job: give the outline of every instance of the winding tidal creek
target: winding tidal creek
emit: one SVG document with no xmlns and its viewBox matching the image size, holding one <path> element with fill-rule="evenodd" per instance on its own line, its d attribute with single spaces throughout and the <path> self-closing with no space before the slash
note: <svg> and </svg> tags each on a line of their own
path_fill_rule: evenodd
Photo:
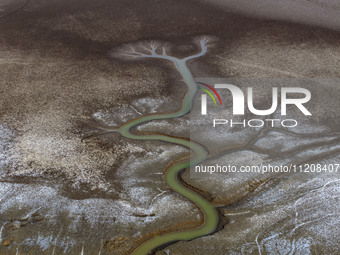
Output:
<svg viewBox="0 0 340 255">
<path fill-rule="evenodd" d="M 183 146 L 189 148 L 193 155 L 190 160 L 180 161 L 170 166 L 165 173 L 165 180 L 167 184 L 171 189 L 185 197 L 194 203 L 200 210 L 203 214 L 204 218 L 204 222 L 199 228 L 178 232 L 167 233 L 162 235 L 157 236 L 147 241 L 133 251 L 134 255 L 148 254 L 157 248 L 177 241 L 186 240 L 191 240 L 211 233 L 215 231 L 219 222 L 219 216 L 216 208 L 212 205 L 203 197 L 192 190 L 186 187 L 179 181 L 178 176 L 180 171 L 204 161 L 208 156 L 207 150 L 201 145 L 185 138 L 172 137 L 166 134 L 144 135 L 138 135 L 131 132 L 131 129 L 141 124 L 154 120 L 178 118 L 190 112 L 193 99 L 198 89 L 198 87 L 186 63 L 190 60 L 204 55 L 207 52 L 206 39 L 201 39 L 200 42 L 201 49 L 200 53 L 181 59 L 167 55 L 164 48 L 162 55 L 156 52 L 158 46 L 152 45 L 149 54 L 140 53 L 135 51 L 129 55 L 135 58 L 158 58 L 170 61 L 174 64 L 181 76 L 188 89 L 183 99 L 181 107 L 176 112 L 163 114 L 159 113 L 145 116 L 134 119 L 126 123 L 119 128 L 120 134 L 125 137 L 136 140 L 155 140 L 167 142 Z"/>
</svg>

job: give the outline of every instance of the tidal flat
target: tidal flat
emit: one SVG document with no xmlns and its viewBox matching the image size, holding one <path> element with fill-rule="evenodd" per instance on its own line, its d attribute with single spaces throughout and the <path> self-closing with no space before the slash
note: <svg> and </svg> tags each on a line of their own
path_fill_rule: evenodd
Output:
<svg viewBox="0 0 340 255">
<path fill-rule="evenodd" d="M 197 39 L 203 36 L 211 38 L 209 49 L 204 56 L 188 61 L 187 65 L 196 82 L 211 77 L 226 79 L 253 78 L 265 79 L 290 78 L 312 81 L 308 84 L 313 96 L 310 106 L 315 117 L 313 122 L 303 119 L 300 126 L 292 132 L 282 129 L 251 130 L 229 129 L 217 133 L 189 114 L 179 118 L 151 121 L 135 127 L 132 131 L 138 134 L 163 133 L 171 136 L 189 138 L 195 131 L 190 124 L 197 123 L 203 135 L 195 137 L 195 141 L 206 146 L 210 156 L 205 163 L 221 162 L 225 164 L 296 163 L 311 160 L 324 164 L 339 163 L 339 117 L 340 33 L 334 24 L 336 8 L 330 8 L 322 4 L 300 3 L 293 13 L 304 12 L 306 6 L 318 13 L 318 18 L 311 21 L 302 17 L 282 15 L 250 15 L 241 2 L 238 6 L 209 1 L 121 1 L 36 0 L 24 1 L 7 0 L 0 3 L 0 180 L 0 254 L 131 254 L 136 247 L 152 237 L 161 234 L 198 228 L 204 221 L 201 211 L 189 200 L 170 189 L 164 181 L 164 171 L 170 163 L 188 155 L 189 149 L 175 144 L 158 141 L 142 141 L 125 138 L 116 132 L 119 127 L 130 120 L 150 114 L 174 112 L 180 108 L 187 89 L 177 69 L 169 62 L 158 59 L 128 59 L 116 57 L 115 53 L 132 45 L 148 46 L 153 43 L 164 46 L 167 54 L 181 59 L 201 51 Z M 181 173 L 180 181 L 206 199 L 219 210 L 221 225 L 215 233 L 189 241 L 180 241 L 156 250 L 155 254 L 339 254 L 339 192 L 340 184 L 338 172 L 282 175 L 278 174 L 217 175 L 212 178 L 192 178 L 188 169 Z M 199 105 L 194 103 L 192 111 L 199 111 Z M 231 113 L 227 111 L 222 115 L 231 118 Z"/>
</svg>

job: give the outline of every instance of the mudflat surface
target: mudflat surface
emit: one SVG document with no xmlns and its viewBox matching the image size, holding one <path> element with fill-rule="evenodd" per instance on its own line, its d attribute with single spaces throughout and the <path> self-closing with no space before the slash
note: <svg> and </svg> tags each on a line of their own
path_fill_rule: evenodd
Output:
<svg viewBox="0 0 340 255">
<path fill-rule="evenodd" d="M 124 254 L 149 234 L 166 229 L 189 229 L 201 224 L 201 215 L 196 206 L 169 189 L 164 182 L 162 172 L 170 161 L 188 154 L 187 150 L 179 146 L 155 141 L 137 141 L 126 139 L 115 133 L 102 134 L 105 127 L 117 127 L 136 117 L 157 112 L 169 112 L 178 109 L 186 89 L 176 69 L 167 62 L 151 59 L 132 61 L 116 57 L 114 53 L 130 44 L 147 43 L 152 40 L 167 46 L 168 54 L 180 57 L 188 56 L 200 50 L 194 38 L 204 35 L 214 38 L 207 54 L 187 64 L 194 77 L 251 78 L 340 78 L 340 40 L 337 3 L 330 1 L 280 1 L 274 9 L 272 1 L 90 1 L 0 1 L 0 202 L 0 253 L 9 254 L 88 254 Z M 163 254 L 274 254 L 280 251 L 284 254 L 339 254 L 339 222 L 339 178 L 337 173 L 276 177 L 263 189 L 255 190 L 259 176 L 207 181 L 191 179 L 186 170 L 182 179 L 210 196 L 229 223 L 220 232 L 188 242 L 179 242 L 157 252 Z M 270 133 L 255 145 L 263 150 L 278 150 L 285 153 L 285 158 L 293 160 L 298 154 L 301 159 L 321 154 L 319 162 L 339 161 L 338 144 L 339 132 L 336 112 L 325 121 L 323 114 L 338 108 L 339 87 L 337 83 L 319 81 L 312 84 L 325 101 L 319 99 L 314 107 L 318 110 L 320 120 L 294 136 L 279 131 Z M 137 128 L 137 132 L 145 131 L 160 132 L 177 136 L 189 137 L 189 115 L 179 119 L 151 122 Z M 231 155 L 223 146 L 211 153 L 220 154 L 222 161 L 246 158 L 263 159 L 263 155 L 245 152 L 245 147 Z M 228 141 L 237 147 L 236 134 L 231 133 Z M 245 139 L 255 134 L 238 134 Z"/>
</svg>

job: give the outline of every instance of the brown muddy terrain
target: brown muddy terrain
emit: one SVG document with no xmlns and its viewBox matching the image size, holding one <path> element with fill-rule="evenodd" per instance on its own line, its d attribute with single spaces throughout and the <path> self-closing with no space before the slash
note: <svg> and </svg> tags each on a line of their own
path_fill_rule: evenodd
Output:
<svg viewBox="0 0 340 255">
<path fill-rule="evenodd" d="M 309 104 L 315 117 L 312 121 L 303 119 L 303 125 L 291 133 L 281 129 L 246 132 L 227 129 L 222 141 L 218 135 L 198 137 L 198 142 L 206 144 L 211 156 L 210 161 L 256 164 L 264 162 L 292 162 L 339 163 L 339 112 L 340 42 L 337 3 L 299 0 L 299 4 L 270 12 L 276 6 L 270 1 L 263 1 L 252 13 L 242 0 L 239 5 L 234 1 L 195 1 L 117 0 L 113 1 L 43 0 L 2 0 L 0 4 L 0 228 L 0 254 L 129 254 L 131 249 L 153 235 L 196 227 L 202 223 L 202 215 L 194 204 L 169 189 L 163 179 L 163 169 L 172 161 L 187 154 L 189 150 L 177 145 L 155 141 L 136 141 L 124 138 L 117 133 L 107 133 L 107 128 L 119 126 L 133 118 L 157 112 L 171 112 L 179 108 L 186 89 L 176 69 L 168 63 L 157 60 L 130 61 L 116 57 L 115 53 L 127 44 L 154 41 L 167 45 L 169 54 L 179 57 L 187 56 L 200 50 L 194 39 L 205 34 L 214 39 L 206 55 L 187 64 L 194 77 L 247 78 L 285 78 L 312 79 L 307 85 L 316 99 Z M 186 242 L 179 242 L 159 250 L 156 254 L 339 254 L 340 225 L 339 210 L 340 172 L 265 176 L 257 175 L 227 176 L 206 179 L 189 177 L 189 170 L 182 174 L 183 181 L 218 207 L 223 217 L 224 228 L 211 235 Z M 160 132 L 176 136 L 189 137 L 190 115 L 182 118 L 151 122 L 136 128 L 136 132 L 147 131 Z"/>
</svg>

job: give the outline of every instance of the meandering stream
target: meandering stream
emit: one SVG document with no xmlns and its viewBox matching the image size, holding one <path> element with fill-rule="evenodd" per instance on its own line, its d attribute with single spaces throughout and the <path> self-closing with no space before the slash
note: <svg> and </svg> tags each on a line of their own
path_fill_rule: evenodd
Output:
<svg viewBox="0 0 340 255">
<path fill-rule="evenodd" d="M 192 151 L 193 155 L 190 160 L 179 162 L 171 166 L 167 171 L 165 176 L 165 180 L 167 184 L 171 189 L 185 197 L 197 205 L 203 214 L 204 218 L 203 224 L 197 228 L 189 230 L 169 233 L 157 236 L 147 241 L 134 250 L 133 254 L 136 255 L 148 254 L 158 247 L 170 243 L 183 240 L 191 240 L 211 233 L 216 229 L 219 222 L 219 217 L 217 211 L 214 206 L 209 203 L 205 198 L 186 187 L 179 181 L 178 176 L 180 171 L 203 161 L 207 158 L 208 154 L 207 150 L 201 145 L 185 138 L 172 137 L 164 134 L 148 135 L 138 135 L 131 132 L 131 129 L 139 125 L 150 121 L 162 119 L 168 119 L 180 117 L 190 112 L 192 103 L 198 88 L 190 71 L 187 66 L 187 61 L 204 55 L 207 50 L 205 38 L 200 41 L 201 49 L 201 53 L 181 59 L 167 55 L 163 47 L 163 54 L 158 54 L 156 45 L 151 47 L 150 54 L 140 53 L 135 51 L 129 56 L 137 57 L 161 58 L 172 62 L 175 66 L 182 77 L 184 82 L 188 89 L 183 99 L 181 108 L 175 112 L 171 113 L 157 114 L 149 115 L 134 119 L 126 123 L 120 127 L 119 131 L 121 135 L 127 138 L 138 140 L 154 140 L 163 141 L 183 146 L 188 148 Z"/>
</svg>

